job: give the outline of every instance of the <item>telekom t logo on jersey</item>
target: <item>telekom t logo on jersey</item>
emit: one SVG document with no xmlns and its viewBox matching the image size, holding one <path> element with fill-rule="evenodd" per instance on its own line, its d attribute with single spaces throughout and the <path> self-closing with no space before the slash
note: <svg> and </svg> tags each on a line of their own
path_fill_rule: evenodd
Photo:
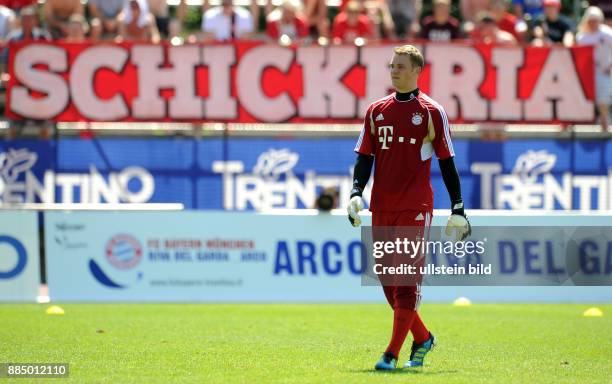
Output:
<svg viewBox="0 0 612 384">
<path fill-rule="evenodd" d="M 390 148 L 386 145 L 391 142 L 392 142 L 393 136 L 393 126 L 379 126 L 378 129 L 379 142 L 383 144 L 381 149 L 388 149 Z"/>
</svg>

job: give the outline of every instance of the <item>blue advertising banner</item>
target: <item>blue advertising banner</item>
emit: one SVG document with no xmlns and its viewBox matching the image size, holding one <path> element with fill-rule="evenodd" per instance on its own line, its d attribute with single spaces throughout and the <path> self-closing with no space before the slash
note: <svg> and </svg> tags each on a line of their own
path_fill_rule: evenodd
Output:
<svg viewBox="0 0 612 384">
<path fill-rule="evenodd" d="M 0 301 L 27 301 L 34 302 L 38 295 L 40 280 L 39 253 L 38 222 L 36 212 L 0 211 Z"/>
<path fill-rule="evenodd" d="M 338 190 L 340 205 L 346 204 L 351 186 L 351 174 L 355 156 L 353 152 L 355 140 L 346 138 L 231 138 L 224 142 L 222 138 L 130 139 L 106 139 L 86 140 L 70 138 L 56 142 L 22 141 L 0 142 L 0 199 L 5 203 L 20 202 L 99 203 L 182 203 L 189 209 L 260 210 L 312 207 L 319 193 L 326 187 Z M 463 197 L 470 209 L 543 209 L 612 210 L 612 141 L 592 140 L 510 140 L 503 142 L 486 142 L 475 140 L 455 139 L 456 165 L 461 175 Z M 435 208 L 448 208 L 449 200 L 435 159 L 432 164 L 432 182 L 435 193 Z"/>
</svg>

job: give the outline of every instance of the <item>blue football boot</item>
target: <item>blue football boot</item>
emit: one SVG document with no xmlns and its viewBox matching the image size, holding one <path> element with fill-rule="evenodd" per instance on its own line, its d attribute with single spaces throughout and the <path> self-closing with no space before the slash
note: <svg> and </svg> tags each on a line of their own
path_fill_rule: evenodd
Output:
<svg viewBox="0 0 612 384">
<path fill-rule="evenodd" d="M 420 344 L 413 342 L 411 350 L 410 360 L 404 364 L 404 368 L 418 367 L 422 367 L 425 355 L 433 349 L 435 345 L 435 337 L 430 333 L 429 339 L 424 342 Z"/>
<path fill-rule="evenodd" d="M 385 352 L 381 357 L 379 361 L 376 363 L 375 368 L 376 370 L 391 371 L 396 369 L 397 363 L 397 358 L 390 352 Z"/>
</svg>

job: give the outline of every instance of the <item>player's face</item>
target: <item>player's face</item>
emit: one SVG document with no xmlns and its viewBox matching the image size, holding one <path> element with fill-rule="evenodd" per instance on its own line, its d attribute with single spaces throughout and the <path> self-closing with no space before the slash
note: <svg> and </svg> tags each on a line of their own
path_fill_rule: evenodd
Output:
<svg viewBox="0 0 612 384">
<path fill-rule="evenodd" d="M 413 87 L 420 72 L 418 67 L 414 68 L 408 55 L 400 55 L 394 54 L 389 66 L 390 73 L 393 86 L 397 91 L 404 92 L 411 91 Z"/>
</svg>

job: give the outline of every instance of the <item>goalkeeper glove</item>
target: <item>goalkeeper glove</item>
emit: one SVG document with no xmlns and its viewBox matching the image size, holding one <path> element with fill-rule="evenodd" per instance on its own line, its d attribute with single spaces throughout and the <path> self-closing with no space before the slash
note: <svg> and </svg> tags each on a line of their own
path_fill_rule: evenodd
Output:
<svg viewBox="0 0 612 384">
<path fill-rule="evenodd" d="M 359 215 L 359 211 L 363 210 L 364 202 L 361 196 L 361 190 L 357 188 L 353 188 L 351 195 L 351 199 L 347 208 L 349 222 L 355 227 L 359 227 L 361 224 L 361 219 Z"/>
<path fill-rule="evenodd" d="M 451 216 L 449 218 L 446 227 L 445 232 L 447 236 L 452 236 L 454 231 L 456 241 L 462 241 L 468 237 L 471 233 L 471 226 L 464 211 L 463 202 L 459 201 L 453 204 Z"/>
</svg>

